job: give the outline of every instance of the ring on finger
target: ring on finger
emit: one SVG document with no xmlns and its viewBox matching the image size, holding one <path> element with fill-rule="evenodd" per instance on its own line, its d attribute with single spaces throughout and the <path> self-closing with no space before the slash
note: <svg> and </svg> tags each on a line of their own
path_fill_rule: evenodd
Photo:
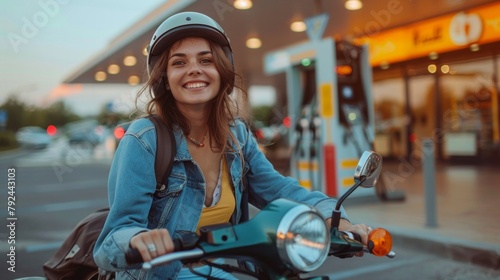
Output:
<svg viewBox="0 0 500 280">
<path fill-rule="evenodd" d="M 155 252 L 157 249 L 155 245 L 151 243 L 152 244 L 148 244 L 147 247 L 150 253 L 151 252 Z"/>
</svg>

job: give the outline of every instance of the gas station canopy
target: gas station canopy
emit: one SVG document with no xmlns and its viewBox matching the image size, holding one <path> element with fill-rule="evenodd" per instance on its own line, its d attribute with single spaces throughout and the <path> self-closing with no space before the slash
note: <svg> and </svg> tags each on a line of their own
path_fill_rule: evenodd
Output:
<svg viewBox="0 0 500 280">
<path fill-rule="evenodd" d="M 466 9 L 495 1 L 487 0 L 466 1 L 450 0 L 428 0 L 410 1 L 396 0 L 378 1 L 364 0 L 362 9 L 353 11 L 346 10 L 343 0 L 276 0 L 270 1 L 254 0 L 252 8 L 245 10 L 238 10 L 231 5 L 232 1 L 220 0 L 209 1 L 183 0 L 169 0 L 147 15 L 109 43 L 108 47 L 96 55 L 65 79 L 63 83 L 120 83 L 139 84 L 145 81 L 145 49 L 156 27 L 170 15 L 183 11 L 194 11 L 204 13 L 219 22 L 230 38 L 234 53 L 237 70 L 244 78 L 246 85 L 270 85 L 279 88 L 284 84 L 283 76 L 277 75 L 268 76 L 264 73 L 263 58 L 269 52 L 309 40 L 308 32 L 292 32 L 290 26 L 293 21 L 306 19 L 323 14 L 328 17 L 323 37 L 336 37 L 349 39 L 416 22 L 441 15 Z M 246 40 L 253 37 L 260 39 L 262 46 L 256 49 L 246 47 Z"/>
</svg>

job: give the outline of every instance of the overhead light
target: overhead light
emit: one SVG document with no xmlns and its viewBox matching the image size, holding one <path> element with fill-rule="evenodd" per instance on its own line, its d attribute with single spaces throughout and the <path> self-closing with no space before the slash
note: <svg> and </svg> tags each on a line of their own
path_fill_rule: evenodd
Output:
<svg viewBox="0 0 500 280">
<path fill-rule="evenodd" d="M 97 71 L 99 72 L 96 72 L 95 76 L 95 80 L 100 82 L 106 80 L 107 76 L 106 72 L 102 71 Z"/>
<path fill-rule="evenodd" d="M 480 47 L 479 48 L 479 44 L 475 43 L 470 45 L 470 50 L 473 52 L 479 51 Z"/>
<path fill-rule="evenodd" d="M 144 56 L 147 56 L 148 54 L 148 47 L 146 47 L 148 46 L 144 47 L 142 52 Z"/>
<path fill-rule="evenodd" d="M 128 84 L 131 85 L 135 85 L 139 84 L 140 80 L 140 78 L 138 76 L 134 75 L 130 76 L 128 78 Z"/>
<path fill-rule="evenodd" d="M 441 72 L 445 74 L 449 73 L 450 72 L 450 68 L 449 65 L 442 65 L 441 68 Z"/>
<path fill-rule="evenodd" d="M 243 10 L 248 9 L 250 9 L 252 6 L 253 5 L 251 0 L 235 0 L 233 6 L 237 9 Z"/>
<path fill-rule="evenodd" d="M 137 61 L 136 57 L 131 55 L 124 57 L 123 64 L 126 66 L 132 66 L 136 65 Z"/>
<path fill-rule="evenodd" d="M 112 64 L 108 66 L 108 73 L 111 74 L 118 74 L 120 71 L 120 67 L 116 64 Z"/>
<path fill-rule="evenodd" d="M 361 0 L 347 0 L 345 3 L 345 8 L 348 10 L 358 10 L 362 8 L 363 6 L 363 4 Z"/>
<path fill-rule="evenodd" d="M 437 52 L 433 51 L 434 52 L 429 53 L 429 59 L 434 60 L 438 59 L 439 58 L 439 54 Z"/>
<path fill-rule="evenodd" d="M 304 32 L 307 28 L 307 27 L 304 21 L 295 21 L 291 23 L 290 28 L 293 32 Z"/>
<path fill-rule="evenodd" d="M 437 66 L 434 64 L 430 64 L 428 67 L 429 74 L 430 73 L 435 73 L 437 69 Z"/>
<path fill-rule="evenodd" d="M 257 49 L 261 47 L 262 45 L 262 43 L 260 39 L 256 38 L 249 38 L 246 42 L 246 46 L 249 48 L 253 49 Z"/>
</svg>

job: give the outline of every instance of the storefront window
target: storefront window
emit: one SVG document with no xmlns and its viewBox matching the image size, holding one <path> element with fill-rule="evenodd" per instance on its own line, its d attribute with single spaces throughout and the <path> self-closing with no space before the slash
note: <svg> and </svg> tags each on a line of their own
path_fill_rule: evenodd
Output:
<svg viewBox="0 0 500 280">
<path fill-rule="evenodd" d="M 375 150 L 382 155 L 388 157 L 397 157 L 405 154 L 406 147 L 405 135 L 406 129 L 405 103 L 406 101 L 405 94 L 404 79 L 400 78 L 385 79 L 387 80 L 378 81 L 373 84 L 373 94 L 375 117 Z"/>
<path fill-rule="evenodd" d="M 485 155 L 493 154 L 500 142 L 499 123 L 499 104 L 497 91 L 500 74 L 495 69 L 495 60 L 500 66 L 500 57 L 480 59 L 450 63 L 431 61 L 427 63 L 408 64 L 406 70 L 408 81 L 406 86 L 402 71 L 399 77 L 393 76 L 383 79 L 381 74 L 375 71 L 373 89 L 376 123 L 376 135 L 375 146 L 382 155 L 391 157 L 408 156 L 417 157 L 419 152 L 422 148 L 421 143 L 424 138 L 433 140 L 437 149 L 436 155 L 441 158 L 448 159 L 458 156 L 475 157 L 485 159 Z M 407 102 L 409 110 L 407 113 Z"/>
<path fill-rule="evenodd" d="M 455 63 L 446 65 L 449 71 L 445 73 L 441 73 L 440 82 L 440 87 L 442 99 L 442 121 L 441 125 L 444 132 L 443 155 L 446 158 L 457 156 L 478 156 L 489 152 L 493 149 L 494 131 L 499 129 L 495 126 L 494 117 L 493 94 L 496 94 L 494 82 L 494 66 L 492 58 L 461 63 Z"/>
<path fill-rule="evenodd" d="M 409 153 L 412 157 L 417 158 L 421 155 L 422 147 L 421 143 L 425 139 L 431 139 L 435 140 L 436 116 L 436 89 L 435 84 L 436 80 L 434 74 L 427 73 L 426 75 L 411 76 L 408 81 L 409 96 L 410 118 L 411 128 L 409 141 L 413 144 Z M 423 73 L 427 67 L 421 68 Z"/>
</svg>

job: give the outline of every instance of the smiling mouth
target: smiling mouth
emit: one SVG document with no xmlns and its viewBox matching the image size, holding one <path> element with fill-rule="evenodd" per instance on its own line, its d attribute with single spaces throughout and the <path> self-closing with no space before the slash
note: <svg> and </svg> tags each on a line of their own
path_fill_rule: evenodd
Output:
<svg viewBox="0 0 500 280">
<path fill-rule="evenodd" d="M 192 89 L 203 88 L 208 86 L 208 84 L 203 82 L 198 82 L 194 83 L 189 83 L 184 86 L 184 87 L 188 89 Z"/>
</svg>

